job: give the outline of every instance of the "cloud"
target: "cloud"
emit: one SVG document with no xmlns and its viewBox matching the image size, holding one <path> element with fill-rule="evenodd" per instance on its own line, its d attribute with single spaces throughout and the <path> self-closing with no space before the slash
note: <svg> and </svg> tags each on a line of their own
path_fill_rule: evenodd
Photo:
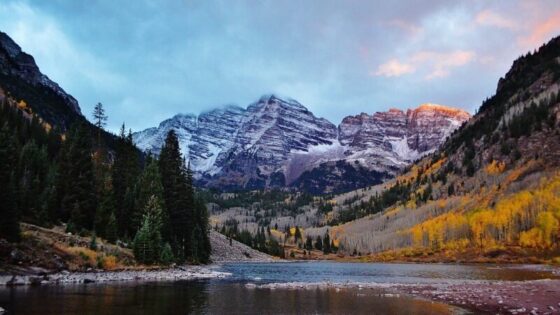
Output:
<svg viewBox="0 0 560 315">
<path fill-rule="evenodd" d="M 466 65 L 474 59 L 475 53 L 471 51 L 463 51 L 460 50 L 447 53 L 443 53 L 428 51 L 420 52 L 411 57 L 412 63 L 425 65 L 430 69 L 428 74 L 424 77 L 427 79 L 431 79 L 447 77 L 450 73 L 451 69 L 454 68 Z"/>
<path fill-rule="evenodd" d="M 537 22 L 532 28 L 529 34 L 518 38 L 518 43 L 523 47 L 529 48 L 533 48 L 542 44 L 547 41 L 549 37 L 557 35 L 560 30 L 560 11 L 556 11 L 547 19 L 541 22 Z"/>
<path fill-rule="evenodd" d="M 379 66 L 377 70 L 374 74 L 377 76 L 393 77 L 397 77 L 405 74 L 414 72 L 415 68 L 410 64 L 402 63 L 396 59 L 392 59 L 387 62 Z"/>
<path fill-rule="evenodd" d="M 408 33 L 411 35 L 416 35 L 422 32 L 423 31 L 422 27 L 419 26 L 401 19 L 394 19 L 386 23 L 389 25 L 395 27 Z"/>
<path fill-rule="evenodd" d="M 396 77 L 415 72 L 418 69 L 422 69 L 425 74 L 424 78 L 431 80 L 431 79 L 447 77 L 450 73 L 451 69 L 454 68 L 466 65 L 474 59 L 475 55 L 474 51 L 470 51 L 456 50 L 458 51 L 447 52 L 421 51 L 414 54 L 404 62 L 397 59 L 392 59 L 387 62 L 380 65 L 374 74 L 377 76 Z"/>
<path fill-rule="evenodd" d="M 491 10 L 487 9 L 478 13 L 475 18 L 475 22 L 480 25 L 487 26 L 491 26 L 508 29 L 513 29 L 517 28 L 517 24 L 512 20 L 505 17 Z"/>
</svg>

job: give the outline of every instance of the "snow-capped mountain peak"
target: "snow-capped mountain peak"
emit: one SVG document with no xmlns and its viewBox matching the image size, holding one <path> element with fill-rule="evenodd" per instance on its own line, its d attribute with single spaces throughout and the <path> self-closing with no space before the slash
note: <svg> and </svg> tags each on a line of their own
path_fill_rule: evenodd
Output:
<svg viewBox="0 0 560 315">
<path fill-rule="evenodd" d="M 181 114 L 164 121 L 156 128 L 150 128 L 133 135 L 135 143 L 143 150 L 158 153 L 169 130 L 173 129 L 177 133 L 183 154 L 189 159 L 198 180 L 205 185 L 226 188 L 252 188 L 289 185 L 304 173 L 329 161 L 343 161 L 355 167 L 362 167 L 389 176 L 414 160 L 435 150 L 450 133 L 470 117 L 467 112 L 437 104 L 423 104 L 417 108 L 405 111 L 394 109 L 369 115 L 365 113 L 346 117 L 338 127 L 325 119 L 316 117 L 305 107 L 295 100 L 271 95 L 264 95 L 245 109 L 233 104 L 205 112 L 199 115 Z"/>
</svg>

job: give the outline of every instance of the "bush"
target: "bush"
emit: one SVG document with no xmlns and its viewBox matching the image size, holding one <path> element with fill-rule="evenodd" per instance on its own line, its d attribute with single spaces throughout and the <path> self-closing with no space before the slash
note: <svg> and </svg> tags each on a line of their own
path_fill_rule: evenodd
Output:
<svg viewBox="0 0 560 315">
<path fill-rule="evenodd" d="M 160 255 L 160 263 L 164 265 L 169 265 L 173 263 L 175 259 L 170 246 L 169 243 L 165 243 L 165 245 L 164 245 Z"/>
</svg>

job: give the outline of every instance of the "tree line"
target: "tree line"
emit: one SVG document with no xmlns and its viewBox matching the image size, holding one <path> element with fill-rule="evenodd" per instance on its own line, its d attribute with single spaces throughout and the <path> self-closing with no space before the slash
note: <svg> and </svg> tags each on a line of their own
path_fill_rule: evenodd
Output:
<svg viewBox="0 0 560 315">
<path fill-rule="evenodd" d="M 47 227 L 64 223 L 68 232 L 83 235 L 101 236 L 110 242 L 132 247 L 138 262 L 147 264 L 179 262 L 204 263 L 209 262 L 211 249 L 208 234 L 208 214 L 204 202 L 194 190 L 192 173 L 179 148 L 177 137 L 173 131 L 168 134 L 159 157 L 145 156 L 134 146 L 131 130 L 127 132 L 123 123 L 114 148 L 108 148 L 101 135 L 107 119 L 102 103 L 96 104 L 94 111 L 94 124 L 97 128 L 88 128 L 85 122 L 77 122 L 66 132 L 48 126 L 35 115 L 29 115 L 18 109 L 13 100 L 5 97 L 0 107 L 0 180 L 6 188 L 0 191 L 0 237 L 12 242 L 20 241 L 19 222 L 23 221 Z"/>
</svg>

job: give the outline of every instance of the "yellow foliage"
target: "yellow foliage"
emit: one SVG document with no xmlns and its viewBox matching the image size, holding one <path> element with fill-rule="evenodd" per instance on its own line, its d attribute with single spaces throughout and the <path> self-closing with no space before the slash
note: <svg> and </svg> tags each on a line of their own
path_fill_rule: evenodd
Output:
<svg viewBox="0 0 560 315">
<path fill-rule="evenodd" d="M 545 249 L 549 249 L 558 244 L 560 228 L 560 173 L 552 177 L 542 181 L 539 186 L 531 190 L 520 191 L 514 194 L 499 199 L 493 207 L 483 208 L 468 211 L 467 205 L 474 202 L 484 207 L 478 196 L 463 196 L 459 206 L 453 211 L 432 218 L 410 228 L 408 231 L 413 247 L 426 247 L 436 249 L 455 249 L 466 248 L 470 243 L 484 250 L 498 246 L 518 244 L 522 246 Z M 441 209 L 445 209 L 445 200 L 440 200 L 435 205 Z M 521 173 L 516 172 L 515 179 Z"/>
<path fill-rule="evenodd" d="M 17 107 L 22 110 L 25 110 L 27 107 L 27 105 L 25 101 L 24 100 L 20 100 L 17 104 Z"/>
<path fill-rule="evenodd" d="M 497 161 L 498 160 L 493 160 L 486 168 L 486 172 L 491 175 L 495 175 L 500 174 L 504 171 L 506 166 L 505 162 Z"/>
<path fill-rule="evenodd" d="M 537 248 L 541 246 L 543 242 L 543 238 L 542 231 L 541 231 L 537 228 L 533 228 L 530 230 L 525 232 L 521 232 L 519 242 L 521 246 Z"/>
<path fill-rule="evenodd" d="M 116 269 L 118 265 L 117 263 L 117 259 L 115 256 L 111 255 L 110 255 L 103 258 L 103 265 L 106 270 L 112 270 Z"/>
<path fill-rule="evenodd" d="M 66 251 L 66 252 L 72 255 L 81 257 L 83 258 L 93 265 L 94 264 L 96 263 L 97 259 L 97 252 L 94 251 L 88 248 L 82 247 L 67 247 L 62 249 Z"/>
</svg>

